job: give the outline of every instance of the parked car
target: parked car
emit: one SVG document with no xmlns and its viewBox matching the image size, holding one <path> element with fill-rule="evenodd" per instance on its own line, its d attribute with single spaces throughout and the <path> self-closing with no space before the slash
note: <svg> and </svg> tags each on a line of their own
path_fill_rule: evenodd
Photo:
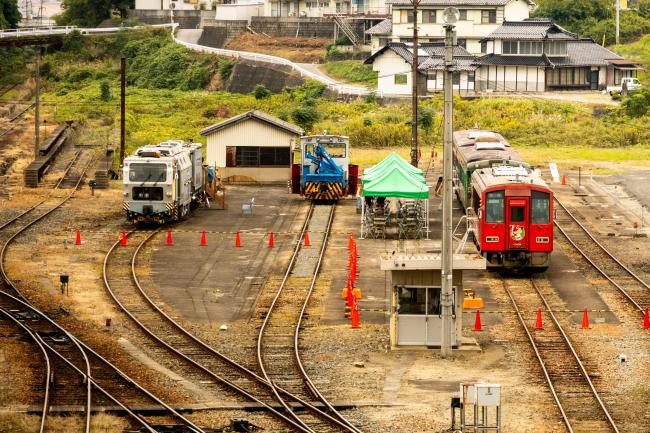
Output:
<svg viewBox="0 0 650 433">
<path fill-rule="evenodd" d="M 620 85 L 608 86 L 606 89 L 609 94 L 613 95 L 615 91 L 619 93 L 623 91 L 623 84 L 625 83 L 628 91 L 636 90 L 642 86 L 641 82 L 636 78 L 632 77 L 626 77 L 622 79 L 622 80 Z"/>
</svg>

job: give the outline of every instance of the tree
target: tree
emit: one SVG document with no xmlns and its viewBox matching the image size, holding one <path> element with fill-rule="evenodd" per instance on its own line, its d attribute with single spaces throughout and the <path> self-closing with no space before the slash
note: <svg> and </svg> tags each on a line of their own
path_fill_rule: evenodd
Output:
<svg viewBox="0 0 650 433">
<path fill-rule="evenodd" d="M 127 17 L 128 9 L 134 7 L 135 0 L 63 0 L 62 5 L 64 12 L 56 18 L 57 24 L 64 25 L 76 25 L 84 27 L 94 27 L 100 24 L 103 20 L 111 18 L 113 10 L 117 10 L 122 18 Z"/>
<path fill-rule="evenodd" d="M 18 6 L 17 0 L 0 0 L 0 29 L 12 28 L 16 28 L 21 19 L 21 15 L 19 11 Z"/>
<path fill-rule="evenodd" d="M 256 100 L 264 99 L 270 96 L 271 94 L 270 90 L 268 90 L 263 84 L 259 84 L 254 87 L 253 94 Z"/>
</svg>

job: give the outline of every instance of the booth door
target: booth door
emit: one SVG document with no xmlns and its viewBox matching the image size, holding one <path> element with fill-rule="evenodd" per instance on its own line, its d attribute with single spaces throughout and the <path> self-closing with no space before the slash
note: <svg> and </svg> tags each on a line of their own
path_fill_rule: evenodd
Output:
<svg viewBox="0 0 650 433">
<path fill-rule="evenodd" d="M 397 345 L 441 346 L 441 329 L 442 321 L 441 314 L 440 295 L 441 291 L 440 287 L 397 287 L 397 295 Z M 452 320 L 452 344 L 455 344 L 455 327 Z"/>
</svg>

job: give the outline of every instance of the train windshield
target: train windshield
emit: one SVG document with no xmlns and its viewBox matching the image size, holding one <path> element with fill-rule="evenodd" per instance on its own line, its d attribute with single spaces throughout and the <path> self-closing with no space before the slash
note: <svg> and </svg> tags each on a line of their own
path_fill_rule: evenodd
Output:
<svg viewBox="0 0 650 433">
<path fill-rule="evenodd" d="M 550 224 L 550 194 L 545 192 L 536 191 L 532 191 L 532 203 L 531 222 L 534 224 Z"/>
<path fill-rule="evenodd" d="M 486 195 L 486 202 L 485 219 L 486 223 L 504 223 L 504 191 L 495 191 L 493 192 L 488 192 Z"/>
<path fill-rule="evenodd" d="M 134 163 L 129 165 L 129 181 L 134 182 L 166 182 L 167 166 L 164 164 L 148 164 Z"/>
<path fill-rule="evenodd" d="M 345 158 L 346 156 L 346 144 L 344 143 L 330 143 L 324 144 L 323 142 L 323 145 L 326 149 L 330 156 L 336 158 Z"/>
</svg>

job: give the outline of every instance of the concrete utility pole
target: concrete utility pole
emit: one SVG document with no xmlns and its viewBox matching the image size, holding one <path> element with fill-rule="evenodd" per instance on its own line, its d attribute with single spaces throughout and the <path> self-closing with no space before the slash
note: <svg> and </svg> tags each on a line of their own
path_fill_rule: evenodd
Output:
<svg viewBox="0 0 650 433">
<path fill-rule="evenodd" d="M 413 48 L 412 71 L 412 112 L 411 163 L 414 167 L 418 167 L 418 81 L 417 77 L 418 73 L 418 54 L 419 50 L 418 33 L 418 7 L 421 0 L 410 0 L 413 7 Z"/>
<path fill-rule="evenodd" d="M 615 8 L 616 10 L 616 31 L 615 40 L 616 44 L 620 44 L 620 11 L 621 7 L 620 0 L 616 0 Z"/>
<path fill-rule="evenodd" d="M 453 117 L 453 72 L 454 24 L 445 24 L 444 98 L 443 152 L 443 206 L 442 249 L 441 290 L 442 323 L 441 330 L 442 335 L 441 342 L 441 356 L 445 357 L 451 354 L 452 311 L 454 293 L 453 286 L 453 281 L 452 208 L 452 161 Z"/>
<path fill-rule="evenodd" d="M 40 148 L 40 66 L 41 48 L 37 47 L 36 53 L 35 78 L 35 129 L 34 152 L 35 158 L 39 158 Z"/>
<path fill-rule="evenodd" d="M 121 59 L 121 94 L 120 105 L 121 109 L 120 128 L 120 166 L 122 166 L 125 155 L 125 98 L 126 76 L 126 60 L 123 56 Z"/>
</svg>

